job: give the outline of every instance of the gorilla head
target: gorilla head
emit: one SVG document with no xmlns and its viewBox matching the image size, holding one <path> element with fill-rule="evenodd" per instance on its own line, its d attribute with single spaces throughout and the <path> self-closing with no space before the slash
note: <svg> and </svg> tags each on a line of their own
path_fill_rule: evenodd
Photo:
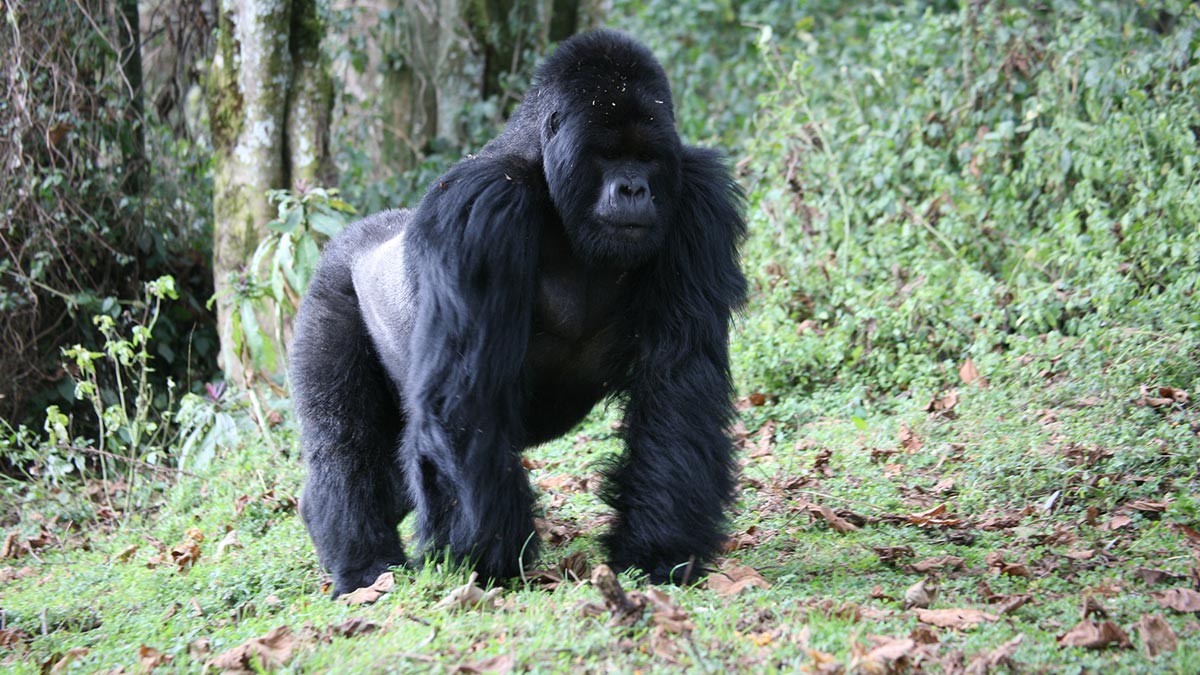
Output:
<svg viewBox="0 0 1200 675">
<path fill-rule="evenodd" d="M 552 201 L 562 219 L 576 255 L 587 263 L 623 269 L 641 264 L 659 252 L 671 224 L 680 187 L 680 140 L 675 130 L 671 92 L 663 69 L 645 47 L 617 33 L 601 31 L 580 36 L 563 45 L 536 73 L 535 86 L 512 124 L 533 126 L 539 131 L 542 159 Z"/>
<path fill-rule="evenodd" d="M 722 546 L 725 509 L 733 497 L 733 447 L 725 433 L 733 414 L 727 343 L 729 320 L 746 293 L 736 248 L 744 232 L 740 193 L 718 153 L 682 144 L 675 130 L 671 95 L 663 70 L 646 48 L 620 33 L 600 31 L 570 38 L 540 67 L 533 87 L 502 134 L 440 177 L 413 211 L 388 211 L 355 223 L 327 245 L 300 310 L 291 352 L 293 389 L 308 470 L 300 510 L 322 563 L 333 573 L 335 594 L 370 583 L 386 568 L 407 561 L 395 526 L 413 510 L 422 553 L 467 562 L 485 578 L 510 578 L 529 568 L 539 544 L 532 518 L 535 498 L 518 455 L 524 448 L 567 434 L 601 399 L 622 406 L 625 452 L 609 464 L 601 496 L 616 514 L 601 543 L 614 568 L 642 568 L 655 582 L 695 579 Z"/>
</svg>

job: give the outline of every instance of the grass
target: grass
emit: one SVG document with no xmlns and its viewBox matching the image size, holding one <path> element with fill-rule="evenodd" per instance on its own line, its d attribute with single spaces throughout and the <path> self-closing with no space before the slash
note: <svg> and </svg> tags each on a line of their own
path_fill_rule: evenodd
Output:
<svg viewBox="0 0 1200 675">
<path fill-rule="evenodd" d="M 775 401 L 745 410 L 747 423 L 768 419 L 775 432 L 748 434 L 741 495 L 731 529 L 743 546 L 722 562 L 753 568 L 771 585 L 728 596 L 706 587 L 665 589 L 695 627 L 684 633 L 658 633 L 647 617 L 631 626 L 611 626 L 608 616 L 587 617 L 581 608 L 602 598 L 590 584 L 568 582 L 546 591 L 536 582 L 504 586 L 496 610 L 449 610 L 436 603 L 467 579 L 465 572 L 432 563 L 419 572 L 399 571 L 397 588 L 369 607 L 332 603 L 323 592 L 324 579 L 292 505 L 302 476 L 299 464 L 255 442 L 224 449 L 205 476 L 182 476 L 153 507 L 131 515 L 126 523 L 66 520 L 88 512 L 75 485 L 25 492 L 11 528 L 26 542 L 43 532 L 48 543 L 5 563 L 2 602 L 5 629 L 21 636 L 4 650 L 4 666 L 15 673 L 35 672 L 75 648 L 87 648 L 71 667 L 82 672 L 137 669 L 143 645 L 173 657 L 154 672 L 195 672 L 216 655 L 282 625 L 301 635 L 284 672 L 439 672 L 506 656 L 498 665 L 533 671 L 669 672 L 681 666 L 707 672 L 814 670 L 828 654 L 832 663 L 862 668 L 870 636 L 924 636 L 906 659 L 928 672 L 955 672 L 956 652 L 969 661 L 1019 635 L 1024 637 L 1011 658 L 1023 668 L 1059 672 L 1197 673 L 1200 657 L 1197 617 L 1160 608 L 1150 592 L 1189 585 L 1198 547 L 1174 525 L 1194 523 L 1200 508 L 1196 480 L 1199 417 L 1191 406 L 1137 407 L 1139 379 L 1095 353 L 1080 353 L 1079 340 L 1046 338 L 983 368 L 990 384 L 959 385 L 958 401 L 948 413 L 928 414 L 924 397 L 896 397 L 887 410 L 863 409 L 835 389 L 804 401 Z M 595 459 L 619 448 L 602 413 L 572 436 L 529 453 L 533 473 L 551 522 L 567 533 L 542 556 L 547 566 L 579 551 L 594 565 L 601 561 L 593 539 L 604 515 L 596 498 L 569 477 L 586 478 Z M 914 611 L 902 607 L 906 588 L 928 576 L 941 588 L 932 608 L 974 608 L 999 614 L 980 586 L 999 596 L 1029 595 L 1026 605 L 974 629 L 920 630 Z M 1055 641 L 1080 621 L 1084 598 L 1091 596 L 1132 636 L 1134 648 L 1061 648 Z M 1161 614 L 1179 638 L 1179 650 L 1148 659 L 1133 628 L 1143 614 Z M 184 574 L 168 553 L 194 528 L 203 533 L 199 557 Z M 379 625 L 375 632 L 347 638 L 329 635 L 329 629 L 356 616 Z M 840 534 L 808 507 L 824 504 L 862 527 Z M 897 519 L 945 504 L 947 525 L 908 525 Z M 962 566 L 925 574 L 910 569 L 918 561 L 943 555 L 959 556 Z M 1179 358 L 1168 344 L 1150 342 L 1137 348 L 1138 361 Z M 1152 586 L 1134 574 L 1141 567 L 1181 576 Z M 1093 446 L 1111 455 L 1090 466 L 1074 449 Z M 885 563 L 876 549 L 909 546 L 912 555 Z M 907 451 L 898 439 L 902 423 L 921 441 L 921 448 Z M 1137 499 L 1167 503 L 1163 513 L 1130 510 Z M 217 554 L 217 544 L 232 529 L 240 545 Z M 1048 362 L 1080 369 L 1046 377 Z M 200 656 L 189 655 L 189 647 L 205 639 L 211 647 Z M 1000 574 L 996 557 L 1025 571 Z M 1131 520 L 1113 531 L 1104 526 L 1122 513 Z M 284 428 L 276 441 L 291 447 L 292 432 Z M 627 589 L 642 588 L 634 578 L 621 577 Z"/>
<path fill-rule="evenodd" d="M 1200 228 L 1196 39 L 1200 16 L 1188 3 L 1047 2 L 1032 10 L 1007 4 L 763 2 L 707 8 L 727 33 L 700 31 L 707 18 L 672 3 L 642 2 L 644 16 L 663 18 L 660 42 L 697 33 L 701 41 L 676 41 L 673 80 L 726 92 L 680 91 L 681 125 L 694 136 L 710 134 L 704 106 L 719 100 L 718 117 L 742 120 L 737 158 L 750 196 L 751 237 L 743 253 L 755 293 L 730 342 L 740 394 L 741 487 L 721 568 L 727 582 L 652 591 L 636 577 L 620 576 L 625 591 L 644 593 L 656 609 L 614 618 L 597 586 L 569 579 L 548 589 L 546 569 L 603 562 L 595 540 L 607 516 L 594 494 L 596 462 L 621 450 L 611 428 L 619 410 L 600 410 L 575 433 L 526 454 L 546 512 L 546 545 L 539 569 L 500 589 L 494 609 L 451 609 L 439 603 L 468 580 L 467 572 L 432 561 L 420 571 L 398 570 L 395 589 L 368 606 L 333 603 L 294 507 L 303 472 L 286 400 L 277 404 L 282 424 L 259 428 L 235 404 L 201 419 L 224 421 L 222 442 L 198 443 L 197 460 L 178 476 L 138 469 L 133 511 L 109 508 L 102 486 L 124 503 L 122 480 L 77 479 L 55 450 L 11 459 L 40 473 L 35 479 L 2 479 L 4 556 L 0 556 L 0 667 L 14 672 L 218 671 L 219 655 L 264 635 L 284 663 L 250 665 L 280 672 L 739 672 L 884 673 L 919 672 L 1200 673 L 1200 618 L 1193 607 L 1160 603 L 1170 589 L 1200 589 Z M 1073 632 L 1085 619 L 1126 634 L 1079 647 Z M 942 625 L 925 609 L 987 612 L 981 623 Z M 742 111 L 751 95 L 729 96 L 740 84 L 762 94 L 751 122 Z M 690 58 L 719 41 L 727 60 Z"/>
</svg>

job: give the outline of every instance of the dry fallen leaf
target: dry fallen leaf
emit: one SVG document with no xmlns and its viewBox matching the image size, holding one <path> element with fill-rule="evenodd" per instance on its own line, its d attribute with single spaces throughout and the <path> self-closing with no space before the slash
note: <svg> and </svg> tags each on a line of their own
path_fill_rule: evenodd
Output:
<svg viewBox="0 0 1200 675">
<path fill-rule="evenodd" d="M 152 673 L 155 668 L 171 661 L 173 656 L 165 654 L 154 648 L 145 645 L 141 645 L 138 650 L 138 661 L 141 672 L 146 673 Z"/>
<path fill-rule="evenodd" d="M 224 652 L 207 664 L 230 675 L 252 675 L 259 671 L 256 665 L 268 671 L 285 665 L 292 656 L 297 643 L 296 638 L 288 626 L 278 626 L 260 638 L 253 638 L 238 646 Z"/>
<path fill-rule="evenodd" d="M 1200 547 L 1200 531 L 1180 523 L 1175 523 L 1174 529 L 1184 535 L 1188 543 L 1193 546 Z"/>
<path fill-rule="evenodd" d="M 187 651 L 188 655 L 193 659 L 200 660 L 208 656 L 211 651 L 211 640 L 205 636 L 194 640 L 188 644 Z"/>
<path fill-rule="evenodd" d="M 926 406 L 924 411 L 935 414 L 940 414 L 953 420 L 953 415 L 950 411 L 956 406 L 959 401 L 959 395 L 957 389 L 952 389 L 934 396 Z"/>
<path fill-rule="evenodd" d="M 32 636 L 28 633 L 19 629 L 0 629 L 0 650 L 16 651 L 26 641 L 32 639 Z"/>
<path fill-rule="evenodd" d="M 353 605 L 374 603 L 383 595 L 395 589 L 396 585 L 394 572 L 384 572 L 369 586 L 360 588 L 337 597 L 337 602 Z"/>
<path fill-rule="evenodd" d="M 663 632 L 677 634 L 689 634 L 694 628 L 685 610 L 666 593 L 658 588 L 652 587 L 646 591 L 645 596 L 649 601 L 649 606 L 653 612 L 651 623 L 659 630 Z"/>
<path fill-rule="evenodd" d="M 985 675 L 1001 667 L 1007 667 L 1010 672 L 1019 672 L 1010 659 L 1023 639 L 1023 635 L 1018 635 L 993 650 L 976 656 L 969 664 L 964 672 L 964 675 Z"/>
<path fill-rule="evenodd" d="M 218 544 L 214 555 L 214 559 L 221 559 L 227 551 L 243 548 L 242 544 L 238 541 L 236 529 L 231 529 L 225 535 Z"/>
<path fill-rule="evenodd" d="M 1170 499 L 1158 501 L 1143 499 L 1138 499 L 1125 504 L 1125 508 L 1141 512 L 1147 514 L 1158 514 L 1167 511 L 1171 503 Z"/>
<path fill-rule="evenodd" d="M 744 566 L 736 566 L 710 574 L 706 580 L 705 584 L 707 588 L 723 596 L 735 596 L 751 588 L 769 589 L 771 585 L 754 569 Z"/>
<path fill-rule="evenodd" d="M 1151 615 L 1143 614 L 1139 620 L 1137 626 L 1140 640 L 1144 651 L 1149 658 L 1153 658 L 1162 653 L 1175 651 L 1177 647 L 1177 638 L 1170 626 L 1161 615 Z"/>
<path fill-rule="evenodd" d="M 747 444 L 746 450 L 749 457 L 757 459 L 763 458 L 769 456 L 773 453 L 774 441 L 774 436 L 776 427 L 773 421 L 767 420 L 755 435 L 755 441 L 751 444 Z"/>
<path fill-rule="evenodd" d="M 902 421 L 899 433 L 899 441 L 901 446 L 909 453 L 913 453 L 921 449 L 924 445 L 922 440 Z"/>
<path fill-rule="evenodd" d="M 1200 612 L 1200 593 L 1187 588 L 1176 588 L 1168 590 L 1152 592 L 1151 596 L 1163 607 L 1179 612 Z"/>
<path fill-rule="evenodd" d="M 336 635 L 348 638 L 371 633 L 380 629 L 380 625 L 376 623 L 360 617 L 352 617 L 339 624 L 330 627 L 330 632 Z"/>
<path fill-rule="evenodd" d="M 896 673 L 906 672 L 907 668 L 904 662 L 917 646 L 913 639 L 872 635 L 867 638 L 875 645 L 868 649 L 857 643 L 852 645 L 849 672 L 875 675 L 890 675 Z"/>
<path fill-rule="evenodd" d="M 552 568 L 537 570 L 528 573 L 526 577 L 527 582 L 546 590 L 553 590 L 566 583 L 580 583 L 591 575 L 591 569 L 585 553 L 580 550 L 563 558 Z"/>
<path fill-rule="evenodd" d="M 55 653 L 41 665 L 41 672 L 51 675 L 61 675 L 67 672 L 71 663 L 77 659 L 88 654 L 90 649 L 83 647 L 76 647 L 67 650 L 64 654 Z"/>
<path fill-rule="evenodd" d="M 727 553 L 757 546 L 759 542 L 758 537 L 758 530 L 757 526 L 751 525 L 743 532 L 738 534 L 730 535 L 722 545 L 723 552 Z"/>
<path fill-rule="evenodd" d="M 0 582 L 6 582 L 18 579 L 30 577 L 36 575 L 36 571 L 33 567 L 25 566 L 20 568 L 6 567 L 0 568 Z"/>
<path fill-rule="evenodd" d="M 677 649 L 674 639 L 680 635 L 689 635 L 694 627 L 685 610 L 661 589 L 651 587 L 644 593 L 633 591 L 627 593 L 621 588 L 616 576 L 608 565 L 599 565 L 592 572 L 591 582 L 604 598 L 605 606 L 601 607 L 593 603 L 587 603 L 582 607 L 585 615 L 598 616 L 607 610 L 611 613 L 610 624 L 630 626 L 640 620 L 648 609 L 651 613 L 650 623 L 654 629 L 649 637 L 649 647 L 653 653 L 672 662 Z"/>
<path fill-rule="evenodd" d="M 825 477 L 833 477 L 833 471 L 830 465 L 830 461 L 832 457 L 832 450 L 826 448 L 819 450 L 813 462 L 813 467 L 814 472 Z"/>
<path fill-rule="evenodd" d="M 19 532 L 13 531 L 6 535 L 2 544 L 0 544 L 0 559 L 14 558 L 18 557 L 19 551 L 16 543 L 19 536 Z"/>
<path fill-rule="evenodd" d="M 1144 583 L 1149 586 L 1156 585 L 1168 581 L 1175 581 L 1184 578 L 1183 575 L 1175 574 L 1167 571 L 1149 568 L 1139 567 L 1134 572 L 1134 576 L 1140 579 Z"/>
<path fill-rule="evenodd" d="M 960 609 L 916 609 L 915 612 L 918 619 L 922 622 L 945 628 L 964 629 L 970 629 L 986 621 L 991 623 L 999 618 L 995 615 L 969 608 Z"/>
<path fill-rule="evenodd" d="M 960 377 L 967 386 L 976 382 L 982 388 L 986 388 L 988 384 L 987 379 L 980 374 L 972 359 L 968 358 L 960 367 L 959 371 Z"/>
<path fill-rule="evenodd" d="M 997 569 L 998 573 L 1004 575 L 1018 577 L 1030 578 L 1032 575 L 1026 565 L 1022 563 L 1002 563 Z"/>
<path fill-rule="evenodd" d="M 840 675 L 844 670 L 841 663 L 831 654 L 810 648 L 805 648 L 805 653 L 809 660 L 799 668 L 799 672 L 803 674 L 814 675 Z"/>
<path fill-rule="evenodd" d="M 945 517 L 941 517 L 949 510 L 945 504 L 938 504 L 933 507 L 922 512 L 902 516 L 903 520 L 913 525 L 924 526 L 928 525 L 937 526 L 950 527 L 958 525 L 962 522 L 960 518 Z"/>
<path fill-rule="evenodd" d="M 1134 405 L 1152 407 L 1157 408 L 1176 404 L 1186 405 L 1189 398 L 1187 391 L 1167 386 L 1151 388 L 1141 384 L 1138 399 L 1134 401 Z"/>
<path fill-rule="evenodd" d="M 822 505 L 813 504 L 808 507 L 809 511 L 821 517 L 836 531 L 842 533 L 847 533 L 860 529 L 852 523 L 840 517 L 831 509 Z"/>
<path fill-rule="evenodd" d="M 1120 626 L 1111 621 L 1104 621 L 1098 624 L 1089 620 L 1084 620 L 1056 640 L 1060 647 L 1078 647 L 1090 649 L 1101 649 L 1113 643 L 1122 648 L 1129 648 L 1131 644 L 1128 636 Z"/>
<path fill-rule="evenodd" d="M 1109 531 L 1120 529 L 1130 524 L 1133 520 L 1128 516 L 1123 514 L 1114 516 L 1106 523 L 1101 525 L 1098 529 Z"/>
<path fill-rule="evenodd" d="M 912 570 L 919 573 L 927 573 L 934 570 L 953 569 L 961 569 L 964 563 L 964 559 L 960 557 L 948 555 L 943 555 L 924 559 L 910 566 Z"/>
<path fill-rule="evenodd" d="M 1099 599 L 1092 595 L 1085 595 L 1081 604 L 1081 619 L 1088 619 L 1089 617 L 1104 618 L 1108 618 L 1108 612 Z"/>
<path fill-rule="evenodd" d="M 126 547 L 116 554 L 113 559 L 118 562 L 128 562 L 132 557 L 135 552 L 139 549 L 139 545 L 134 544 Z"/>
<path fill-rule="evenodd" d="M 184 541 L 170 551 L 170 558 L 174 563 L 179 574 L 187 574 L 195 563 L 199 560 L 201 553 L 200 543 L 204 540 L 204 534 L 197 528 L 190 528 L 186 531 Z"/>
<path fill-rule="evenodd" d="M 435 605 L 435 609 L 479 609 L 488 610 L 495 609 L 498 604 L 498 596 L 503 592 L 499 586 L 486 591 L 478 587 L 475 583 L 478 577 L 478 572 L 472 572 L 469 577 L 467 583 L 454 589 Z"/>
<path fill-rule="evenodd" d="M 1000 615 L 1006 615 L 1011 613 L 1028 603 L 1032 600 L 1032 595 L 1028 594 L 1016 594 L 1008 596 L 999 596 L 997 611 Z"/>
<path fill-rule="evenodd" d="M 873 547 L 873 550 L 879 558 L 882 563 L 889 564 L 893 564 L 902 559 L 915 556 L 915 551 L 911 546 L 905 545 L 900 546 L 879 546 Z"/>
<path fill-rule="evenodd" d="M 936 583 L 929 578 L 925 578 L 912 585 L 905 591 L 904 596 L 905 600 L 904 605 L 904 609 L 923 609 L 927 608 L 935 602 L 938 594 L 939 589 Z"/>
</svg>

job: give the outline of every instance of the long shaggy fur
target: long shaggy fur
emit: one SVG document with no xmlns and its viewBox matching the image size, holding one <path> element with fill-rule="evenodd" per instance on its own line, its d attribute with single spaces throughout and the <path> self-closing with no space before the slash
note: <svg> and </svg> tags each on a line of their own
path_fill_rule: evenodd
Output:
<svg viewBox="0 0 1200 675">
<path fill-rule="evenodd" d="M 335 595 L 369 583 L 382 569 L 407 562 L 395 527 L 414 509 L 421 552 L 466 561 L 488 578 L 513 577 L 537 555 L 533 493 L 518 456 L 522 449 L 566 432 L 599 400 L 610 397 L 623 405 L 625 452 L 608 466 L 602 496 L 615 512 L 615 523 L 602 540 L 612 564 L 643 569 L 655 582 L 698 577 L 720 548 L 727 508 L 733 496 L 734 457 L 725 431 L 733 415 L 727 343 L 730 316 L 746 295 L 736 249 L 744 234 L 740 192 L 716 152 L 684 146 L 675 132 L 670 93 L 663 70 L 644 47 L 620 33 L 599 31 L 568 40 L 547 60 L 506 130 L 474 157 L 462 160 L 435 183 L 415 210 L 385 212 L 354 224 L 327 246 L 297 321 L 291 373 L 308 474 L 300 509 L 322 564 L 333 573 Z"/>
</svg>

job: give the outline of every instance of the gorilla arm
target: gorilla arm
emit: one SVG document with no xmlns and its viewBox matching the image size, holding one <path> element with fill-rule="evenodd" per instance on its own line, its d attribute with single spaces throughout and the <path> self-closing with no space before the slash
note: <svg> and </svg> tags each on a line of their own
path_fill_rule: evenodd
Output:
<svg viewBox="0 0 1200 675">
<path fill-rule="evenodd" d="M 671 226 L 665 249 L 640 292 L 645 310 L 638 319 L 639 349 L 632 373 L 624 423 L 627 451 L 610 469 L 603 497 L 617 512 L 617 519 L 603 541 L 616 570 L 635 565 L 649 573 L 653 582 L 685 582 L 699 577 L 704 565 L 713 559 L 724 539 L 725 508 L 734 496 L 734 456 L 726 430 L 733 417 L 727 341 L 731 312 L 743 303 L 747 285 L 738 265 L 737 245 L 746 231 L 740 212 L 742 196 L 715 152 L 685 147 L 682 166 L 683 183 L 677 220 Z"/>
<path fill-rule="evenodd" d="M 517 454 L 526 445 L 521 413 L 526 386 L 522 379 L 534 305 L 539 237 L 545 213 L 551 212 L 540 167 L 514 159 L 487 157 L 459 162 L 424 198 L 405 236 L 406 263 L 415 292 L 415 321 L 409 344 L 407 371 L 403 386 L 408 421 L 402 451 L 410 491 L 420 515 L 417 535 L 430 554 L 449 549 L 454 558 L 472 560 L 484 578 L 515 576 L 537 551 L 537 540 L 532 522 L 533 495 Z"/>
</svg>

